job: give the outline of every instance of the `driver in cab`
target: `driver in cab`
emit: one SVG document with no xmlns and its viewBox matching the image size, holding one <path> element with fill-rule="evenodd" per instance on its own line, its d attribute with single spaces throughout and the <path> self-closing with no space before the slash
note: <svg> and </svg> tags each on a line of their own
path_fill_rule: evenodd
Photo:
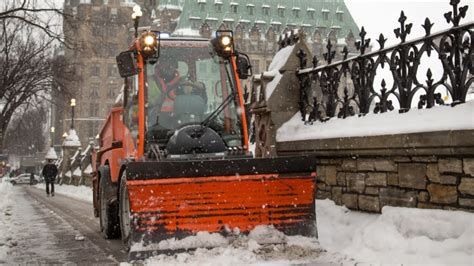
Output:
<svg viewBox="0 0 474 266">
<path fill-rule="evenodd" d="M 182 124 L 192 122 L 199 122 L 207 108 L 207 97 L 204 83 L 192 81 L 182 77 L 180 73 L 178 61 L 174 58 L 162 56 L 155 65 L 154 73 L 148 77 L 148 100 L 149 106 L 148 117 L 151 125 L 166 129 L 174 129 Z"/>
</svg>

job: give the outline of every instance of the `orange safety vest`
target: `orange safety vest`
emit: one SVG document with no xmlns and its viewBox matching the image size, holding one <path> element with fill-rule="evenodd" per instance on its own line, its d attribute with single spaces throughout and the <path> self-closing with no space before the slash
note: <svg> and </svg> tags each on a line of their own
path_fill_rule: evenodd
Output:
<svg viewBox="0 0 474 266">
<path fill-rule="evenodd" d="M 165 96 L 163 103 L 162 102 L 161 112 L 169 112 L 169 113 L 173 112 L 174 108 L 174 99 L 176 96 L 176 92 L 173 87 L 177 86 L 180 79 L 179 72 L 175 72 L 177 73 L 174 79 L 167 83 L 165 80 L 160 77 L 159 80 L 161 87 L 162 92 L 166 95 Z M 170 93 L 167 92 L 171 89 Z"/>
</svg>

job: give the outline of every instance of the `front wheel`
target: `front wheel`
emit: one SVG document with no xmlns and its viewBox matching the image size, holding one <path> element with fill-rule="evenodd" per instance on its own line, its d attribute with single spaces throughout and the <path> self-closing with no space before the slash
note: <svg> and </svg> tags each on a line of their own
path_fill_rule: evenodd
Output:
<svg viewBox="0 0 474 266">
<path fill-rule="evenodd" d="M 127 185 L 126 182 L 126 175 L 124 171 L 120 181 L 119 202 L 119 207 L 120 225 L 121 231 L 122 241 L 124 245 L 127 250 L 130 248 L 132 225 L 131 217 L 130 204 Z"/>
<path fill-rule="evenodd" d="M 119 232 L 118 217 L 117 206 L 113 203 L 109 203 L 109 198 L 107 194 L 107 189 L 110 189 L 111 184 L 110 179 L 109 169 L 105 167 L 101 174 L 99 188 L 99 210 L 100 228 L 103 235 L 105 239 L 111 239 L 119 237 L 120 231 Z"/>
</svg>

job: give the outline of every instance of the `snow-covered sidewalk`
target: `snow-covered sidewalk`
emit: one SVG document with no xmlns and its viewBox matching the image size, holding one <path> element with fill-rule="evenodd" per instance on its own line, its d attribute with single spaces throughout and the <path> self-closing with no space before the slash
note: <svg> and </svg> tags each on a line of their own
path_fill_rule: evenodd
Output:
<svg viewBox="0 0 474 266">
<path fill-rule="evenodd" d="M 23 186 L 19 185 L 14 186 L 7 182 L 0 181 L 0 264 L 13 265 L 25 265 L 36 264 L 40 265 L 57 264 L 67 264 L 73 262 L 78 262 L 78 257 L 74 254 L 76 250 L 83 250 L 87 252 L 83 245 L 84 241 L 77 241 L 73 238 L 80 233 L 55 212 L 36 200 L 24 189 L 27 185 Z M 90 247 L 91 242 L 87 242 Z"/>
<path fill-rule="evenodd" d="M 84 186 L 62 185 L 55 184 L 55 193 L 67 196 L 76 199 L 92 203 L 93 199 L 92 194 L 92 190 L 90 187 Z M 41 183 L 34 186 L 39 189 L 45 190 L 45 183 Z"/>
<path fill-rule="evenodd" d="M 153 257 L 147 260 L 145 264 L 186 265 L 288 265 L 298 263 L 333 263 L 354 264 L 358 263 L 379 264 L 405 264 L 474 265 L 474 214 L 460 211 L 434 210 L 391 207 L 384 207 L 381 214 L 369 214 L 349 210 L 342 206 L 338 206 L 329 200 L 318 200 L 316 206 L 319 237 L 319 246 L 302 238 L 289 238 L 293 242 L 289 248 L 277 247 L 272 251 L 261 252 L 262 248 L 249 237 L 246 242 L 212 249 L 199 249 L 193 252 L 168 256 L 162 255 Z M 0 182 L 0 236 L 0 241 L 16 233 L 3 228 L 15 229 L 6 225 L 13 222 L 11 216 L 12 207 L 15 203 L 11 201 L 13 191 L 10 184 Z M 90 202 L 92 198 L 91 188 L 63 185 L 57 187 L 56 192 L 62 194 Z M 4 254 L 4 247 L 0 245 L 0 259 Z M 313 252 L 316 248 L 327 252 Z M 44 184 L 40 184 L 39 188 L 44 189 Z M 205 240 L 207 234 L 202 234 Z"/>
</svg>

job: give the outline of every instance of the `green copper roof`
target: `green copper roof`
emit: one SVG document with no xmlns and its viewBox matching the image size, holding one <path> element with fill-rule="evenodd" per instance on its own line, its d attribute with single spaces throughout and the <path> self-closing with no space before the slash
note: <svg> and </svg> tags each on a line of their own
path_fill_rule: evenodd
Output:
<svg viewBox="0 0 474 266">
<path fill-rule="evenodd" d="M 178 22 L 177 29 L 189 29 L 198 30 L 202 23 L 206 22 L 211 26 L 212 30 L 216 30 L 223 22 L 229 24 L 232 29 L 240 22 L 245 25 L 245 29 L 250 29 L 256 23 L 264 33 L 270 25 L 277 29 L 282 30 L 286 27 L 295 28 L 299 28 L 303 26 L 307 32 L 314 32 L 318 27 L 325 29 L 326 33 L 333 29 L 339 29 L 338 37 L 341 38 L 346 36 L 351 29 L 354 35 L 359 34 L 359 29 L 352 17 L 343 0 L 229 0 L 179 0 L 182 5 L 182 13 Z"/>
<path fill-rule="evenodd" d="M 182 9 L 182 6 L 184 1 L 182 0 L 160 0 L 159 3 L 158 8 L 161 10 L 166 8 L 169 9 Z"/>
</svg>

